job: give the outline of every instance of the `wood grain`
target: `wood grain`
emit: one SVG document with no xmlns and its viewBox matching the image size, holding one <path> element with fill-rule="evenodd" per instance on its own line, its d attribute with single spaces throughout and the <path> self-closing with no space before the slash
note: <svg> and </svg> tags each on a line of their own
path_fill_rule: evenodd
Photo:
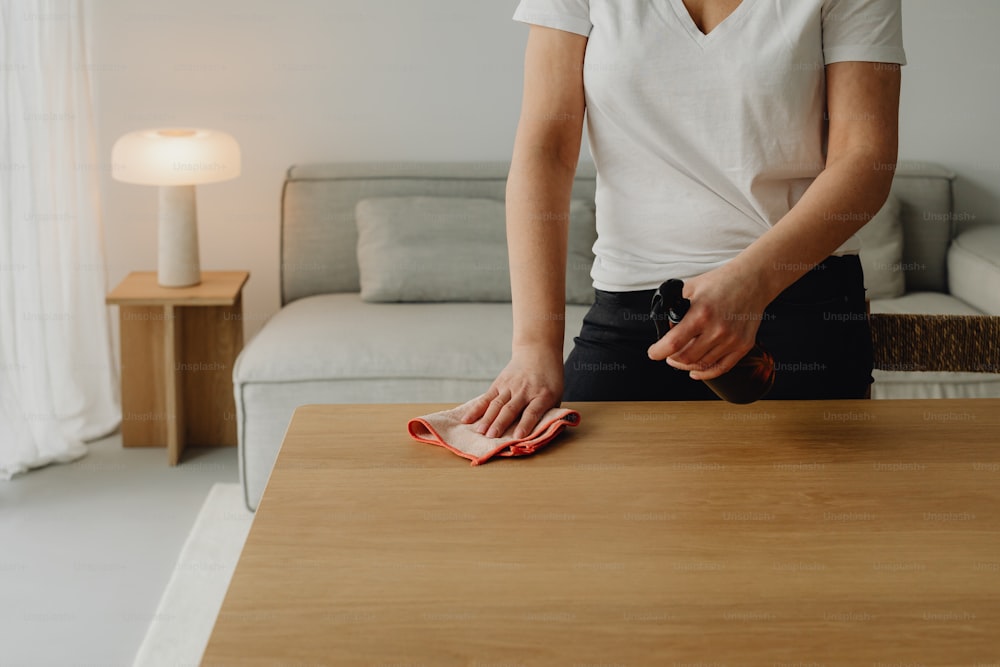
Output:
<svg viewBox="0 0 1000 667">
<path fill-rule="evenodd" d="M 1000 611 L 1000 400 L 763 402 L 748 406 L 707 403 L 575 403 L 583 423 L 531 458 L 495 461 L 476 467 L 440 448 L 413 442 L 405 432 L 406 419 L 451 405 L 306 406 L 295 413 L 205 654 L 205 665 L 660 665 L 715 664 L 768 665 L 995 664 Z"/>
<path fill-rule="evenodd" d="M 234 395 L 232 381 L 233 367 L 243 345 L 242 307 L 239 298 L 234 305 L 226 306 L 198 307 L 182 307 L 181 327 L 184 344 L 179 362 L 185 418 L 185 437 L 191 446 L 237 446 Z"/>
<path fill-rule="evenodd" d="M 231 305 L 235 303 L 245 282 L 250 277 L 247 271 L 203 271 L 202 282 L 196 286 L 180 288 L 161 287 L 157 284 L 157 272 L 131 272 L 106 298 L 107 304 L 130 305 Z"/>
<path fill-rule="evenodd" d="M 232 380 L 232 369 L 243 345 L 242 288 L 250 274 L 243 272 L 202 272 L 202 284 L 189 288 L 163 288 L 156 285 L 156 272 L 133 272 L 105 300 L 120 307 L 123 411 L 122 432 L 124 446 L 166 446 L 170 466 L 180 462 L 185 446 L 236 446 L 237 438 Z"/>
<path fill-rule="evenodd" d="M 122 386 L 122 422 L 121 427 L 123 446 L 128 447 L 164 446 L 167 440 L 166 381 L 164 374 L 164 310 L 162 306 L 128 306 L 122 305 L 119 312 Z"/>
<path fill-rule="evenodd" d="M 165 314 L 164 323 L 164 353 L 163 357 L 165 385 L 166 409 L 166 441 L 168 464 L 173 467 L 179 462 L 185 445 L 184 404 L 181 394 L 181 380 L 179 376 L 178 361 L 181 356 L 181 345 L 180 326 L 177 321 L 181 310 L 172 305 L 166 305 L 162 308 Z"/>
</svg>

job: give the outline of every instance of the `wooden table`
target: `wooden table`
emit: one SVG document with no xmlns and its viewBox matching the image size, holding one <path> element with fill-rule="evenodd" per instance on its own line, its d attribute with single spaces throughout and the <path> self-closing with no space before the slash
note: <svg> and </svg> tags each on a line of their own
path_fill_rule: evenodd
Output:
<svg viewBox="0 0 1000 667">
<path fill-rule="evenodd" d="M 202 446 L 236 446 L 237 439 L 232 379 L 233 365 L 243 345 L 242 289 L 250 274 L 244 271 L 204 271 L 200 285 L 182 288 L 168 288 L 157 285 L 157 272 L 132 272 L 107 296 L 106 303 L 120 306 L 120 322 L 123 418 L 121 429 L 125 447 L 166 446 L 169 465 L 177 465 L 186 444 Z"/>
<path fill-rule="evenodd" d="M 761 402 L 748 407 L 711 403 L 570 403 L 582 413 L 582 423 L 531 458 L 492 461 L 477 467 L 441 448 L 412 442 L 404 430 L 407 418 L 451 405 L 307 406 L 296 411 L 206 651 L 204 665 L 901 665 L 1000 664 L 1000 400 L 860 401 Z"/>
</svg>

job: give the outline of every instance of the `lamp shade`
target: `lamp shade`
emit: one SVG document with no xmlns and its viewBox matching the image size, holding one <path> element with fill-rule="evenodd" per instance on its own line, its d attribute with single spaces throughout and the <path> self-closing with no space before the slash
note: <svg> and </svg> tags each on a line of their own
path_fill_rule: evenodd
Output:
<svg viewBox="0 0 1000 667">
<path fill-rule="evenodd" d="M 115 142 L 112 151 L 112 175 L 114 179 L 128 183 L 160 186 L 175 185 L 195 185 L 229 180 L 240 175 L 241 165 L 239 145 L 232 136 L 224 132 L 207 129 L 185 128 L 136 130 L 124 135 Z"/>
</svg>

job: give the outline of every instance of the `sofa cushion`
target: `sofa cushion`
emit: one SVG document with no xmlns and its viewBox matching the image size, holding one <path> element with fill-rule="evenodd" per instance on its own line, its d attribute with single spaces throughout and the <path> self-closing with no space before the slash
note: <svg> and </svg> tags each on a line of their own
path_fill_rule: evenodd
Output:
<svg viewBox="0 0 1000 667">
<path fill-rule="evenodd" d="M 1000 374 L 974 373 L 908 372 L 891 372 L 875 370 L 873 374 L 874 382 L 871 392 L 872 398 L 880 400 L 919 399 L 958 399 L 981 398 L 1000 398 Z"/>
<path fill-rule="evenodd" d="M 939 165 L 902 160 L 897 163 L 891 193 L 901 201 L 902 207 L 901 215 L 905 240 L 903 260 L 907 292 L 947 292 L 946 269 L 946 255 L 948 246 L 953 236 L 954 222 L 952 191 L 953 173 Z"/>
<path fill-rule="evenodd" d="M 234 381 L 238 384 L 254 382 L 290 382 L 369 378 L 492 380 L 509 360 L 512 335 L 512 312 L 510 303 L 375 304 L 363 302 L 357 292 L 306 297 L 293 302 L 276 313 L 242 351 L 234 370 Z M 571 350 L 573 338 L 579 331 L 587 306 L 569 305 L 566 311 L 565 355 Z"/>
<path fill-rule="evenodd" d="M 903 251 L 903 229 L 900 216 L 901 210 L 900 200 L 891 194 L 882 208 L 857 234 L 861 241 L 860 260 L 863 268 L 867 299 L 892 298 L 902 296 L 905 292 L 905 276 L 902 265 Z"/>
<path fill-rule="evenodd" d="M 990 225 L 971 229 L 961 234 L 953 241 L 948 253 L 948 270 L 949 292 L 986 313 L 1000 316 L 1000 255 L 1000 225 Z"/>
<path fill-rule="evenodd" d="M 875 382 L 872 388 L 872 397 L 877 399 L 950 398 L 1000 397 L 1000 374 L 955 372 L 919 372 L 874 370 L 872 374 Z M 871 313 L 913 313 L 951 315 L 983 315 L 980 311 L 954 296 L 935 292 L 913 292 L 899 298 L 871 301 Z"/>
<path fill-rule="evenodd" d="M 951 295 L 935 292 L 912 292 L 898 298 L 873 300 L 870 305 L 871 313 L 927 314 L 934 315 L 982 315 L 983 313 L 961 300 Z"/>
<path fill-rule="evenodd" d="M 505 223 L 505 203 L 499 200 L 480 198 L 414 196 L 366 198 L 358 202 L 355 215 L 358 229 L 357 257 L 360 272 L 361 298 L 369 302 L 509 302 L 511 298 Z M 597 235 L 593 209 L 581 199 L 571 203 L 566 292 L 567 303 L 589 304 L 594 296 L 589 272 L 593 261 L 592 247 Z"/>
</svg>

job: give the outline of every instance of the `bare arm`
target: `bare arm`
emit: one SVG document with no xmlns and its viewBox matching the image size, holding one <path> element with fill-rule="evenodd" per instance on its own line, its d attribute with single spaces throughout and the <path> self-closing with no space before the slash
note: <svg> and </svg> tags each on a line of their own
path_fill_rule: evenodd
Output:
<svg viewBox="0 0 1000 667">
<path fill-rule="evenodd" d="M 510 258 L 514 314 L 514 347 L 540 344 L 557 350 L 562 359 L 568 220 L 571 192 L 579 157 L 585 104 L 583 87 L 582 68 L 586 38 L 575 34 L 532 25 L 526 53 L 525 89 L 506 192 L 508 246 Z"/>
<path fill-rule="evenodd" d="M 827 65 L 827 103 L 830 120 L 827 165 L 798 203 L 771 229 L 725 266 L 687 282 L 684 294 L 696 304 L 679 325 L 650 349 L 650 358 L 667 359 L 672 366 L 691 371 L 694 379 L 711 379 L 729 370 L 752 346 L 759 326 L 759 317 L 726 317 L 734 313 L 760 315 L 773 299 L 862 227 L 885 203 L 891 184 L 898 151 L 898 114 L 901 78 L 899 66 L 865 62 L 846 62 Z"/>
<path fill-rule="evenodd" d="M 567 243 L 570 196 L 580 151 L 585 104 L 583 81 L 583 63 L 587 37 L 532 25 L 526 47 L 523 100 L 506 192 L 507 237 L 512 289 L 514 330 L 511 361 L 487 392 L 474 402 L 465 416 L 466 423 L 477 422 L 477 430 L 493 438 L 501 434 L 520 417 L 515 436 L 522 437 L 530 431 L 546 411 L 560 403 L 563 383 L 563 353 Z"/>
</svg>

